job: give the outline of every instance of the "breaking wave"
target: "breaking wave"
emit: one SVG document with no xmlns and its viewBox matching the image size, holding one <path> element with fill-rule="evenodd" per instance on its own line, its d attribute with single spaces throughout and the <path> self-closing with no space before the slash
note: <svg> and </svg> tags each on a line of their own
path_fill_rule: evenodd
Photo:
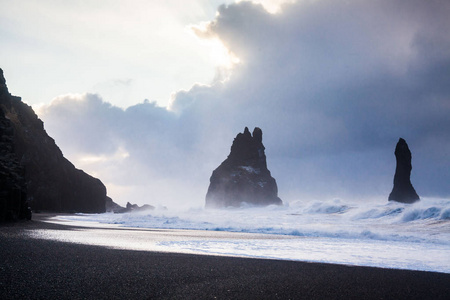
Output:
<svg viewBox="0 0 450 300">
<path fill-rule="evenodd" d="M 128 227 L 171 229 L 185 229 L 240 232 L 332 238 L 337 239 L 363 239 L 442 244 L 450 245 L 450 200 L 427 198 L 413 204 L 405 204 L 385 201 L 381 204 L 374 202 L 366 202 L 350 203 L 339 199 L 328 201 L 297 201 L 284 206 L 271 206 L 263 208 L 251 207 L 239 209 L 206 210 L 202 208 L 193 208 L 183 211 L 159 210 L 135 213 L 115 214 L 111 213 L 92 215 L 66 216 L 73 220 L 79 218 L 84 220 L 115 224 Z"/>
</svg>

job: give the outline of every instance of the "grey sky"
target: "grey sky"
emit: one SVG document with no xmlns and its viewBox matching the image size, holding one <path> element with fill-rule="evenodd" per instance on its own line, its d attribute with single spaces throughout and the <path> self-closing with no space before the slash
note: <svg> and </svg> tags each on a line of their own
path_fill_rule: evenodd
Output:
<svg viewBox="0 0 450 300">
<path fill-rule="evenodd" d="M 450 3 L 446 1 L 404 1 L 400 0 L 342 1 L 320 0 L 285 4 L 277 14 L 269 13 L 261 6 L 248 2 L 219 6 L 217 15 L 207 24 L 202 24 L 197 32 L 202 38 L 219 38 L 239 62 L 232 69 L 216 74 L 215 78 L 174 94 L 167 109 L 158 103 L 132 99 L 124 110 L 101 94 L 83 94 L 63 95 L 38 110 L 47 129 L 74 164 L 99 177 L 107 186 L 112 197 L 123 204 L 127 201 L 163 205 L 202 205 L 211 173 L 228 155 L 233 138 L 247 126 L 252 129 L 255 125 L 262 129 L 269 169 L 278 183 L 280 197 L 287 202 L 304 199 L 341 197 L 356 200 L 373 196 L 385 202 L 391 189 L 395 166 L 394 149 L 399 136 L 408 141 L 413 157 L 412 182 L 420 196 L 450 197 L 450 65 Z M 130 76 L 115 82 L 133 84 L 134 77 Z"/>
</svg>

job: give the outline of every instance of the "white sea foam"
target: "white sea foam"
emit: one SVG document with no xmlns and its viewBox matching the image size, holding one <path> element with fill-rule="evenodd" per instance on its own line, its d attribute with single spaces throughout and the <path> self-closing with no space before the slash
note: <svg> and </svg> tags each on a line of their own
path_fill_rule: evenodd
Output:
<svg viewBox="0 0 450 300">
<path fill-rule="evenodd" d="M 271 206 L 263 208 L 249 207 L 238 209 L 206 210 L 202 208 L 193 208 L 184 211 L 158 210 L 144 212 L 120 214 L 107 213 L 103 214 L 66 216 L 66 220 L 79 221 L 93 221 L 102 223 L 117 224 L 124 227 L 171 229 L 184 229 L 239 232 L 278 235 L 284 238 L 253 241 L 244 239 L 220 241 L 209 240 L 165 241 L 158 245 L 172 250 L 214 254 L 224 254 L 259 257 L 328 262 L 446 272 L 450 274 L 450 199 L 425 199 L 413 204 L 404 204 L 386 201 L 361 203 L 350 203 L 338 199 L 329 201 L 299 201 L 283 206 Z"/>
</svg>

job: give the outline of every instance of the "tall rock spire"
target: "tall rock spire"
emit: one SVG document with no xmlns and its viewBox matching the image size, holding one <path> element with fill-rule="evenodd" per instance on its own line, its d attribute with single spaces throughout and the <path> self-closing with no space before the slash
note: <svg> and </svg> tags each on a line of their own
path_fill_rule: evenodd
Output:
<svg viewBox="0 0 450 300">
<path fill-rule="evenodd" d="M 206 208 L 234 207 L 238 207 L 245 203 L 258 206 L 265 206 L 273 204 L 281 205 L 282 201 L 277 195 L 278 191 L 276 182 L 267 168 L 265 152 L 265 148 L 262 142 L 262 130 L 259 128 L 255 128 L 252 135 L 246 126 L 244 133 L 239 133 L 234 140 L 228 157 L 213 173 L 210 179 L 210 185 L 206 197 Z"/>
<path fill-rule="evenodd" d="M 420 199 L 414 188 L 411 183 L 410 178 L 412 167 L 411 161 L 412 157 L 408 146 L 406 142 L 403 138 L 400 138 L 397 144 L 395 149 L 396 165 L 396 169 L 394 177 L 394 184 L 393 189 L 388 198 L 391 201 L 395 201 L 405 203 L 412 203 L 418 201 Z"/>
</svg>

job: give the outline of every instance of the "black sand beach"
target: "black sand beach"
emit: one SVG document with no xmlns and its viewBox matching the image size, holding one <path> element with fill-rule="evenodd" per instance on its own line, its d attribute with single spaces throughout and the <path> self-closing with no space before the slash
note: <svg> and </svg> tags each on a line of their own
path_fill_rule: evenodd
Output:
<svg viewBox="0 0 450 300">
<path fill-rule="evenodd" d="M 32 221 L 0 226 L 0 299 L 7 299 L 447 299 L 450 294 L 450 274 L 312 263 L 256 259 L 162 253 L 143 251 L 117 250 L 96 246 L 82 245 L 27 238 L 26 230 L 40 229 L 73 230 L 67 226 L 41 222 L 42 216 L 35 215 Z"/>
</svg>

